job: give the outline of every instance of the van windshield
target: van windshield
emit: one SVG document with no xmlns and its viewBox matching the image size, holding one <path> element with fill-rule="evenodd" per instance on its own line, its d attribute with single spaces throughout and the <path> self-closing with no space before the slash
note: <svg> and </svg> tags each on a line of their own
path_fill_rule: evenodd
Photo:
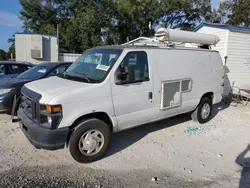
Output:
<svg viewBox="0 0 250 188">
<path fill-rule="evenodd" d="M 109 72 L 112 67 L 120 55 L 122 51 L 121 49 L 92 49 L 87 51 L 81 56 L 66 70 L 64 74 L 59 77 L 61 77 L 78 81 L 82 81 L 90 83 L 99 83 L 103 81 L 105 79 Z"/>
</svg>

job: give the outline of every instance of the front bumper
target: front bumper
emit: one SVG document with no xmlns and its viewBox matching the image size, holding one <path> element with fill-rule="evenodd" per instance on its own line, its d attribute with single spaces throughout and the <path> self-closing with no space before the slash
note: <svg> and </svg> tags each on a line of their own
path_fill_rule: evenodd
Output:
<svg viewBox="0 0 250 188">
<path fill-rule="evenodd" d="M 40 126 L 26 116 L 21 107 L 18 111 L 18 116 L 21 121 L 19 122 L 22 130 L 25 135 L 27 138 L 35 148 L 40 149 L 55 150 L 64 148 L 68 137 L 69 132 L 69 128 L 61 128 L 52 130 L 50 129 L 44 128 Z"/>
</svg>

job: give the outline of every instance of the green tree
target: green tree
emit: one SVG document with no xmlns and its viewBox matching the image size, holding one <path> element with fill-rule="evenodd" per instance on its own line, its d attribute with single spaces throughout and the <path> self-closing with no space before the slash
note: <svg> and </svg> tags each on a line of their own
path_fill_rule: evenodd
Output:
<svg viewBox="0 0 250 188">
<path fill-rule="evenodd" d="M 57 17 L 57 9 L 52 6 L 52 2 L 51 1 L 39 0 L 19 0 L 21 5 L 23 9 L 20 12 L 20 18 L 23 22 L 24 26 L 24 31 L 27 32 L 41 33 L 50 34 L 56 34 L 56 27 L 58 22 Z"/>
<path fill-rule="evenodd" d="M 160 20 L 163 24 L 163 26 L 173 28 L 179 28 L 185 30 L 193 30 L 197 23 L 207 19 L 210 17 L 211 13 L 211 1 L 209 0 L 163 0 L 161 5 L 162 9 L 162 16 Z"/>
<path fill-rule="evenodd" d="M 249 27 L 250 25 L 250 1 L 248 0 L 228 0 L 219 4 L 221 5 L 217 11 L 221 19 L 220 23 L 224 23 L 233 25 L 240 26 Z"/>
<path fill-rule="evenodd" d="M 178 28 L 186 30 L 192 30 L 196 26 L 197 22 L 199 22 L 203 19 L 209 16 L 211 9 L 211 4 L 210 0 L 160 0 L 162 1 L 156 0 L 116 0 L 114 8 L 115 6 L 113 17 L 115 21 L 108 33 L 108 41 L 115 37 L 118 37 L 118 43 L 122 43 L 126 42 L 128 36 L 129 40 L 142 36 L 151 36 L 154 32 L 153 27 L 157 26 L 159 25 L 163 27 Z M 152 26 L 150 29 L 149 24 L 150 22 Z"/>
<path fill-rule="evenodd" d="M 7 53 L 2 49 L 0 49 L 0 60 L 7 60 Z"/>
<path fill-rule="evenodd" d="M 223 22 L 222 17 L 218 10 L 217 9 L 213 9 L 211 13 L 211 17 L 209 21 L 213 23 L 222 23 Z"/>
<path fill-rule="evenodd" d="M 119 37 L 119 43 L 123 43 L 127 41 L 127 36 L 130 40 L 136 38 L 140 36 L 148 36 L 152 35 L 153 29 L 154 28 L 149 28 L 149 24 L 150 22 L 153 26 L 156 22 L 160 15 L 160 6 L 161 2 L 157 0 L 146 0 L 142 1 L 138 0 L 134 1 L 135 0 L 119 0 L 115 2 L 115 11 L 114 18 L 115 22 L 113 25 L 113 31 L 117 33 Z"/>
<path fill-rule="evenodd" d="M 81 53 L 85 50 L 93 46 L 102 45 L 103 41 L 102 36 L 102 30 L 105 28 L 111 28 L 111 25 L 113 13 L 113 1 L 84 1 L 84 3 L 77 3 L 73 0 L 68 1 L 68 19 L 66 24 L 64 21 L 63 27 L 63 32 L 61 28 L 59 33 L 65 33 L 62 35 L 60 35 L 60 41 L 63 40 L 64 48 L 76 52 Z M 61 41 L 60 44 L 61 46 Z"/>
<path fill-rule="evenodd" d="M 186 30 L 192 30 L 198 22 L 212 18 L 217 23 L 217 18 L 211 10 L 211 4 L 210 0 L 19 0 L 23 8 L 20 13 L 20 18 L 24 24 L 24 32 L 30 32 L 56 35 L 57 26 L 59 26 L 59 40 L 60 50 L 71 52 L 81 53 L 85 50 L 91 47 L 104 44 L 118 44 L 126 42 L 127 39 L 131 40 L 140 36 L 152 36 L 154 33 L 154 27 L 159 26 L 173 28 L 178 28 Z"/>
<path fill-rule="evenodd" d="M 11 54 L 12 54 L 14 59 L 15 57 L 15 34 L 10 38 L 8 39 L 8 43 L 10 43 L 11 44 L 8 50 L 7 55 L 8 58 L 11 58 Z"/>
<path fill-rule="evenodd" d="M 231 9 L 230 11 L 232 4 L 231 6 L 232 2 L 230 1 L 227 1 L 220 3 L 219 9 L 217 10 L 219 15 L 221 19 L 221 23 L 228 23 L 228 17 L 231 11 Z"/>
<path fill-rule="evenodd" d="M 227 6 L 231 13 L 231 14 L 228 15 L 228 23 L 233 25 L 237 25 L 241 26 L 248 27 L 250 26 L 250 1 L 248 0 L 234 0 L 230 1 L 227 1 Z"/>
</svg>

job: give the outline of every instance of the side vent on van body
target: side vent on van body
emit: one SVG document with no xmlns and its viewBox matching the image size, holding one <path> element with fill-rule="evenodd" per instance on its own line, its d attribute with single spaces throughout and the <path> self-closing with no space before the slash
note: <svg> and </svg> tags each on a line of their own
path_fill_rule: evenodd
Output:
<svg viewBox="0 0 250 188">
<path fill-rule="evenodd" d="M 190 92 L 191 90 L 192 83 L 191 79 L 185 79 L 187 80 L 182 80 L 181 85 L 181 89 L 182 87 L 181 91 L 184 92 Z"/>
<path fill-rule="evenodd" d="M 173 82 L 163 82 L 162 84 L 162 88 L 161 105 L 161 109 L 166 109 L 174 107 L 180 106 L 181 102 L 181 81 L 175 81 Z"/>
<path fill-rule="evenodd" d="M 180 106 L 182 101 L 181 100 L 181 94 L 183 93 L 190 92 L 192 87 L 192 80 L 190 79 L 182 79 L 184 80 L 180 80 L 168 81 L 162 82 L 161 103 L 161 110 L 163 110 Z"/>
</svg>

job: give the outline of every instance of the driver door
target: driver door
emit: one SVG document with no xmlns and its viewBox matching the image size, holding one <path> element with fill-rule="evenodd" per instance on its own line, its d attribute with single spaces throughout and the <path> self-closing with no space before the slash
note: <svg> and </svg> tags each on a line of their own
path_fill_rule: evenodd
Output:
<svg viewBox="0 0 250 188">
<path fill-rule="evenodd" d="M 128 82 L 117 84 L 115 83 L 116 77 L 112 83 L 112 90 L 113 102 L 115 114 L 117 118 L 118 124 L 119 129 L 125 129 L 152 121 L 153 117 L 153 82 L 150 76 L 150 69 L 147 54 L 145 51 L 132 51 L 128 52 L 118 68 L 115 73 L 115 78 L 117 74 L 120 69 L 125 67 L 129 67 L 134 73 L 133 79 L 130 78 Z"/>
</svg>

